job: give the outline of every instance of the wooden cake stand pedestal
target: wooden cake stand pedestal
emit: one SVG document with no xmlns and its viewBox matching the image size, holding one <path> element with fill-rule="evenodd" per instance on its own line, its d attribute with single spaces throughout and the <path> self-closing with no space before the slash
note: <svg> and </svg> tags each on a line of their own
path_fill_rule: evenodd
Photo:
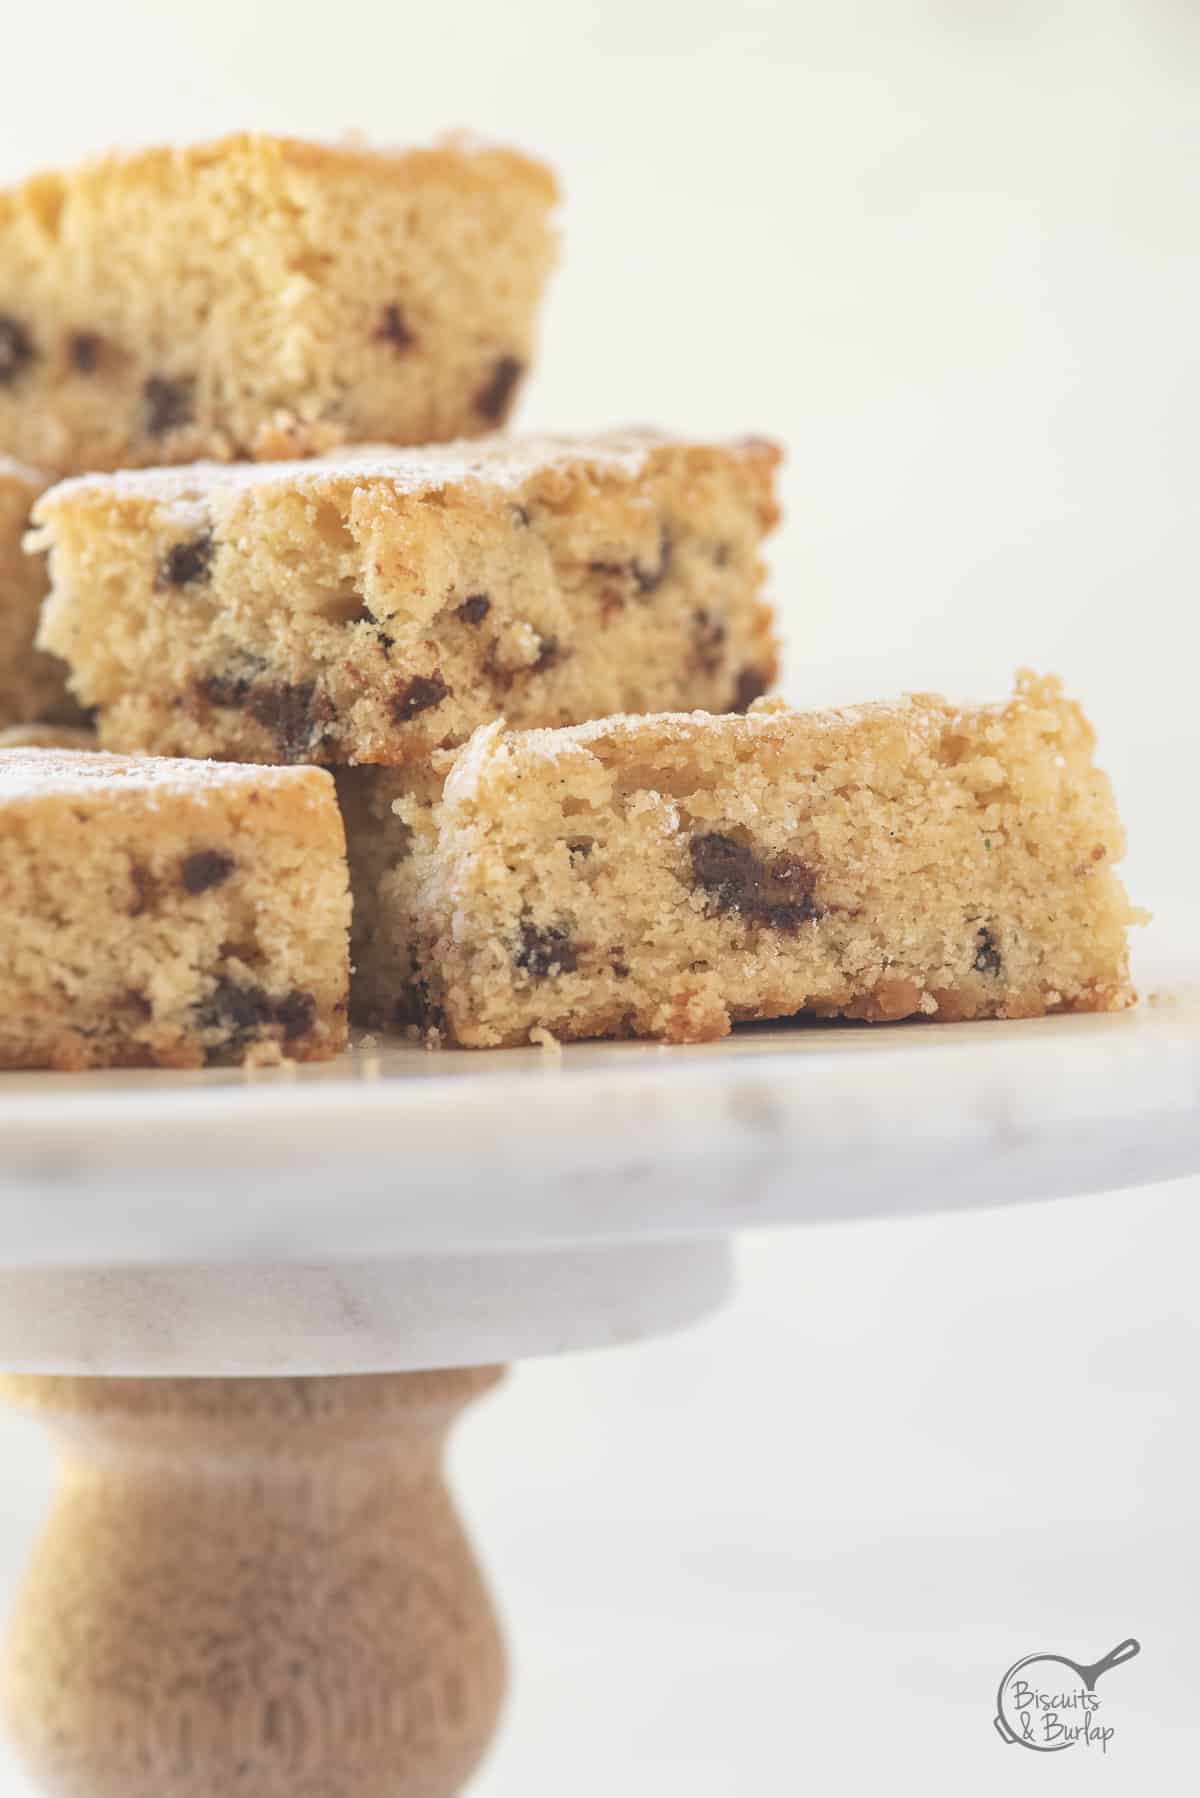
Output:
<svg viewBox="0 0 1200 1798">
<path fill-rule="evenodd" d="M 53 1432 L 59 1451 L 58 1493 L 16 1606 L 4 1660 L 4 1703 L 8 1730 L 41 1790 L 68 1798 L 204 1798 L 243 1792 L 257 1798 L 450 1798 L 472 1773 L 494 1731 L 505 1683 L 504 1651 L 492 1606 L 441 1477 L 443 1441 L 457 1413 L 500 1379 L 496 1368 L 336 1378 L 155 1380 L 24 1376 L 5 1381 L 2 1397 L 35 1411 Z"/>
<path fill-rule="evenodd" d="M 988 1205 L 1140 1185 L 1200 1170 L 1200 998 L 1183 988 L 1169 1005 L 1117 1016 L 992 1026 L 753 1030 L 711 1048 L 670 1051 L 634 1044 L 568 1051 L 435 1056 L 397 1046 L 288 1076 L 9 1076 L 0 1088 L 0 1359 L 0 1398 L 41 1419 L 58 1449 L 57 1497 L 15 1606 L 2 1667 L 6 1723 L 39 1791 L 57 1798 L 451 1798 L 469 1778 L 490 1740 L 503 1696 L 506 1660 L 492 1606 L 442 1480 L 443 1445 L 454 1418 L 501 1378 L 497 1362 L 649 1337 L 717 1308 L 730 1290 L 730 1238 L 742 1227 Z"/>
</svg>

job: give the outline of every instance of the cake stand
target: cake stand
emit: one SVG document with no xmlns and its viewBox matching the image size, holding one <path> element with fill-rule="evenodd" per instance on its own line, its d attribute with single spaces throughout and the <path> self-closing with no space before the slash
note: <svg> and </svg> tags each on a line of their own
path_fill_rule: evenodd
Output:
<svg viewBox="0 0 1200 1798">
<path fill-rule="evenodd" d="M 339 1064 L 250 1074 L 9 1076 L 0 1085 L 0 1354 L 4 1397 L 42 1416 L 60 1446 L 58 1497 L 16 1606 L 3 1667 L 7 1723 L 36 1782 L 62 1798 L 444 1798 L 460 1789 L 485 1749 L 502 1699 L 505 1657 L 490 1605 L 441 1478 L 441 1444 L 455 1412 L 496 1383 L 503 1361 L 649 1337 L 714 1310 L 730 1292 L 731 1238 L 745 1228 L 1039 1200 L 1173 1178 L 1200 1170 L 1200 988 L 1180 986 L 1131 1013 L 994 1025 L 754 1027 L 721 1044 L 679 1050 L 641 1044 L 440 1055 L 367 1039 Z"/>
</svg>

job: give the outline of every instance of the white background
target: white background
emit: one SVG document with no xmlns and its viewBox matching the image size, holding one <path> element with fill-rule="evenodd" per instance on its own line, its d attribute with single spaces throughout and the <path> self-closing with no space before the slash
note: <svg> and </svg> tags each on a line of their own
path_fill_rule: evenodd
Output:
<svg viewBox="0 0 1200 1798">
<path fill-rule="evenodd" d="M 106 146 L 246 126 L 401 140 L 464 124 L 545 153 L 565 179 L 565 252 L 523 421 L 562 429 L 633 420 L 780 437 L 791 453 L 773 583 L 788 632 L 788 691 L 806 700 L 870 698 L 915 686 L 992 697 L 1020 662 L 1061 670 L 1089 704 L 1131 828 L 1130 885 L 1160 913 L 1160 951 L 1190 958 L 1197 870 L 1195 552 L 1200 284 L 1200 8 L 1191 0 L 737 0 L 614 0 L 307 5 L 301 0 L 83 0 L 38 9 L 3 0 L 0 177 Z M 676 1342 L 529 1367 L 462 1431 L 455 1468 L 517 1640 L 520 1678 L 501 1748 L 477 1787 L 480 1798 L 856 1793 L 1192 1792 L 1200 1769 L 1200 1547 L 1197 1538 L 1197 1187 L 1183 1186 L 1011 1213 L 830 1230 L 748 1244 L 738 1308 Z M 989 1723 L 997 1678 L 1020 1655 L 1047 1647 L 1089 1661 L 1130 1633 L 1145 1649 L 1101 1691 L 1118 1732 L 1104 1764 L 1083 1750 L 1046 1759 L 1001 1746 Z M 11 1586 L 44 1502 L 49 1464 L 31 1426 L 0 1421 L 0 1586 Z M 25 1787 L 0 1769 L 3 1798 Z"/>
</svg>

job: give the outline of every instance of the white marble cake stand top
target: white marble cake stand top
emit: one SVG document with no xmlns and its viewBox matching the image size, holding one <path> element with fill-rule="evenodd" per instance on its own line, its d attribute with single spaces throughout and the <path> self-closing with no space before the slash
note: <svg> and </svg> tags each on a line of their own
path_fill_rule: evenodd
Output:
<svg viewBox="0 0 1200 1798">
<path fill-rule="evenodd" d="M 470 1363 L 621 1341 L 675 1326 L 717 1305 L 729 1287 L 729 1238 L 740 1229 L 991 1205 L 1148 1184 L 1200 1170 L 1200 985 L 1158 983 L 1157 998 L 1128 1013 L 966 1026 L 768 1026 L 692 1049 L 630 1043 L 483 1053 L 426 1051 L 393 1041 L 358 1047 L 336 1064 L 256 1073 L 7 1075 L 0 1085 L 0 1366 L 56 1371 L 139 1373 L 331 1373 Z"/>
</svg>

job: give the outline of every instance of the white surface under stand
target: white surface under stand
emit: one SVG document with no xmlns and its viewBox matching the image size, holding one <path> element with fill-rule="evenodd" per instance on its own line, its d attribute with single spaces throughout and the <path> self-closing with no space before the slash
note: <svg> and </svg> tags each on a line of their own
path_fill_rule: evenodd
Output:
<svg viewBox="0 0 1200 1798">
<path fill-rule="evenodd" d="M 1200 989 L 1183 986 L 1128 1014 L 982 1026 L 760 1027 L 694 1050 L 630 1044 L 470 1055 L 367 1044 L 335 1066 L 245 1074 L 8 1076 L 0 1089 L 0 1365 L 13 1370 L 6 1396 L 41 1412 L 66 1447 L 60 1498 L 17 1609 L 4 1676 L 9 1724 L 36 1779 L 68 1798 L 214 1798 L 242 1790 L 260 1798 L 441 1798 L 458 1790 L 489 1738 L 502 1688 L 502 1658 L 490 1609 L 436 1472 L 439 1441 L 454 1411 L 492 1381 L 482 1364 L 630 1340 L 676 1327 L 717 1307 L 729 1292 L 730 1240 L 742 1228 L 1046 1199 L 1177 1177 L 1200 1170 Z"/>
</svg>

